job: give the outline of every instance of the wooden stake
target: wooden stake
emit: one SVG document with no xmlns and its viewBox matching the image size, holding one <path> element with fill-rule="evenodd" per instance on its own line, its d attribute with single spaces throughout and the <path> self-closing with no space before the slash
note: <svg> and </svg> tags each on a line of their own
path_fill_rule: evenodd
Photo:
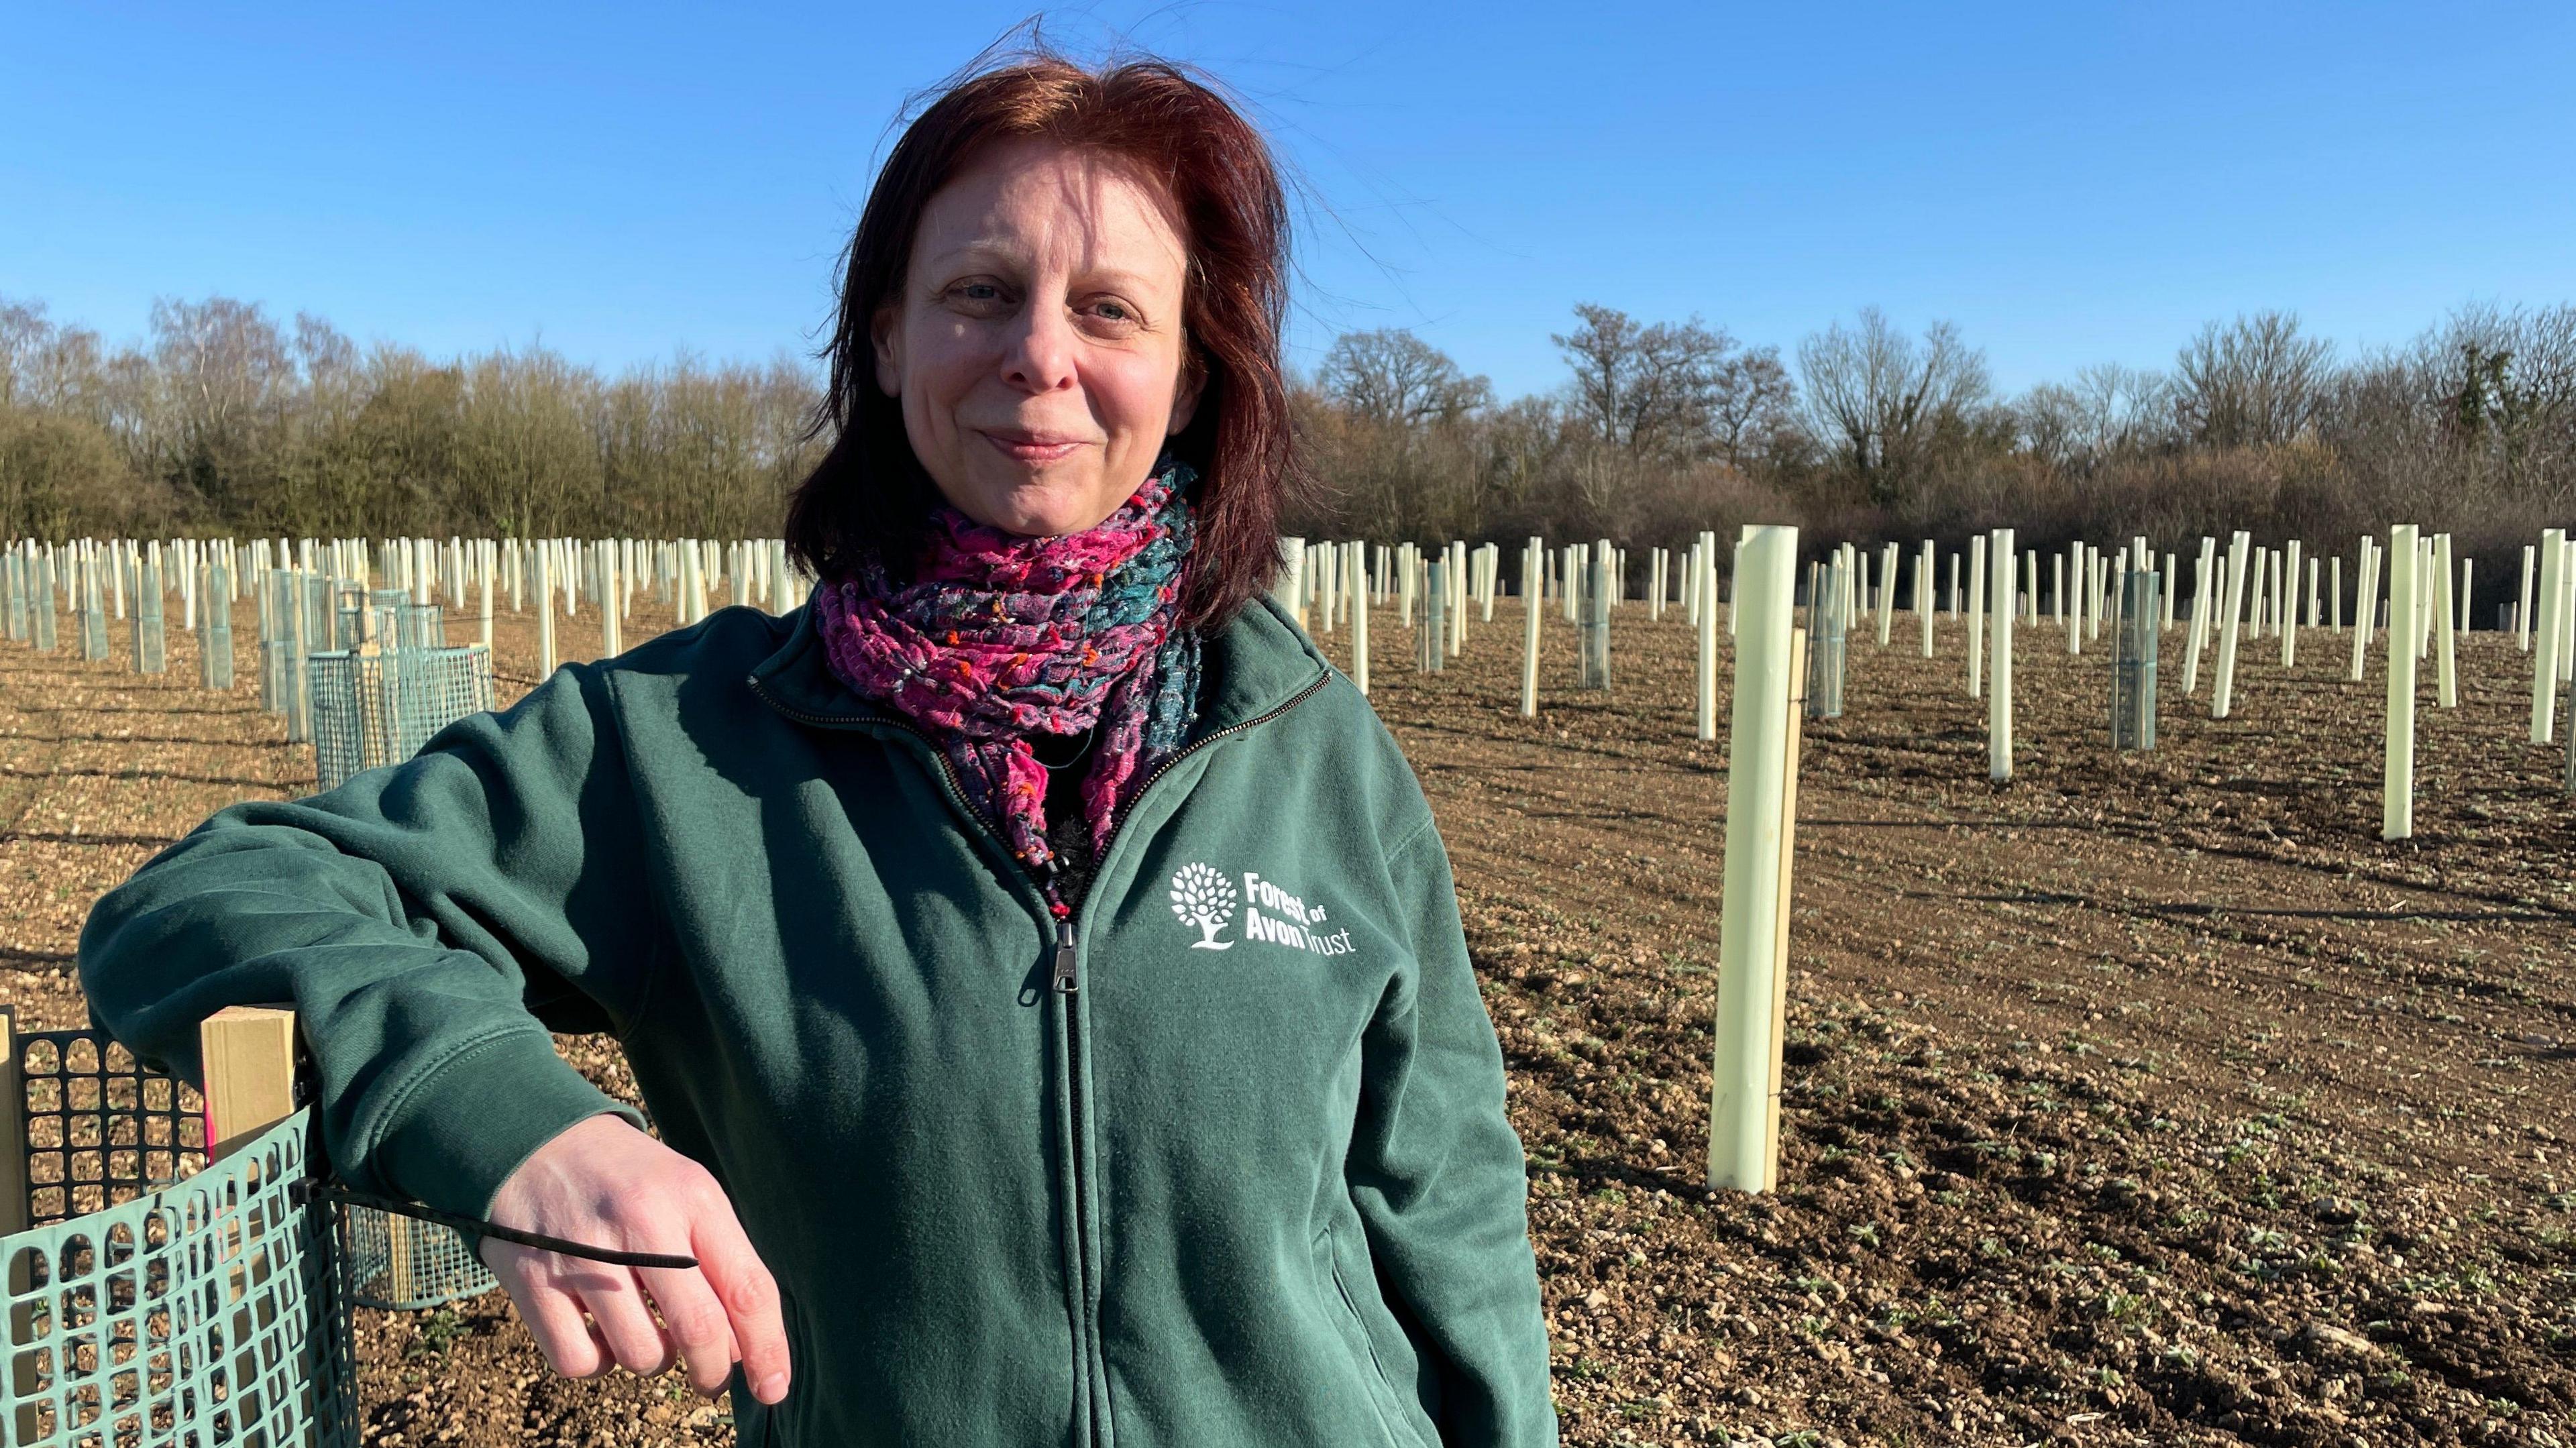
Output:
<svg viewBox="0 0 2576 1448">
<path fill-rule="evenodd" d="M 26 1099 L 22 1068 L 23 1052 L 16 1029 L 14 1006 L 0 1002 L 0 1092 L 5 1092 L 5 1100 L 0 1100 L 0 1235 L 24 1231 L 32 1226 L 26 1135 Z M 10 1282 L 11 1290 L 24 1291 L 29 1284 Z"/>
<path fill-rule="evenodd" d="M 1802 745 L 1807 643 L 1806 631 L 1792 628 L 1790 646 L 1790 690 L 1787 709 L 1786 778 L 1783 785 L 1778 858 L 1779 877 L 1773 959 L 1779 964 L 1772 974 L 1768 1087 L 1765 1098 L 1765 1135 L 1762 1192 L 1777 1191 L 1780 1136 L 1780 1117 L 1789 929 L 1793 902 L 1793 865 L 1799 766 Z"/>
<path fill-rule="evenodd" d="M 229 1007 L 208 1018 L 199 1028 L 206 1108 L 205 1130 L 209 1161 L 218 1160 L 294 1112 L 295 1012 L 284 1007 Z"/>
</svg>

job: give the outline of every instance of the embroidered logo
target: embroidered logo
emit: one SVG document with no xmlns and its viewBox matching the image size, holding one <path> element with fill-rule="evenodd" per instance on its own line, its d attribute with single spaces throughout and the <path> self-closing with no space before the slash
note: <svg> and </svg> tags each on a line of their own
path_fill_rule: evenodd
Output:
<svg viewBox="0 0 2576 1448">
<path fill-rule="evenodd" d="M 1169 893 L 1173 912 L 1183 924 L 1197 926 L 1202 938 L 1191 943 L 1191 949 L 1228 950 L 1237 942 L 1217 939 L 1233 917 L 1237 899 L 1235 888 L 1225 876 L 1207 864 L 1194 862 L 1181 868 L 1172 879 Z"/>
</svg>

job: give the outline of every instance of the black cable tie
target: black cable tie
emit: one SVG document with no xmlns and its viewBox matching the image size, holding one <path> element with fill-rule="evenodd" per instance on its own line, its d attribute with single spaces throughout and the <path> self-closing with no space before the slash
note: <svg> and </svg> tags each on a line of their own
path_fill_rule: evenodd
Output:
<svg viewBox="0 0 2576 1448">
<path fill-rule="evenodd" d="M 299 1206 L 327 1199 L 343 1205 L 366 1207 L 557 1254 L 626 1267 L 692 1271 L 700 1265 L 692 1256 L 625 1251 L 582 1244 L 542 1234 L 504 1227 L 484 1220 L 359 1191 L 339 1183 L 318 1178 L 308 1178 L 295 1184 L 294 1199 Z"/>
</svg>

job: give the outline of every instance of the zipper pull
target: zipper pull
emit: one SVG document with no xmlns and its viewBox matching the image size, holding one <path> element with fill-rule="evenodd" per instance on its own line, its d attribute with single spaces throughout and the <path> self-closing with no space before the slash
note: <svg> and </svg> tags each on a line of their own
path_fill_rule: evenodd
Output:
<svg viewBox="0 0 2576 1448">
<path fill-rule="evenodd" d="M 1079 989 L 1074 928 L 1070 919 L 1058 919 L 1053 971 L 1053 985 L 1056 992 L 1069 994 Z"/>
</svg>

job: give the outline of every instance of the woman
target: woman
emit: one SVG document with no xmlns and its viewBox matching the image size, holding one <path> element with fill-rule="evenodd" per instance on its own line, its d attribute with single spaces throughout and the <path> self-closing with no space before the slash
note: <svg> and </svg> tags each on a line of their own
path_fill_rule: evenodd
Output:
<svg viewBox="0 0 2576 1448">
<path fill-rule="evenodd" d="M 1364 700 L 1260 594 L 1278 559 L 1274 517 L 1290 458 L 1281 363 L 1286 208 L 1261 137 L 1212 92 L 1158 63 L 1086 71 L 1046 58 L 969 78 L 929 107 L 891 153 L 851 244 L 826 403 L 838 440 L 793 502 L 787 536 L 823 583 L 789 619 L 733 608 L 603 664 L 565 667 L 512 710 L 454 726 L 414 760 L 311 800 L 228 808 L 98 904 L 80 953 L 93 1007 L 122 1040 L 193 1075 L 196 1024 L 225 1004 L 292 999 L 310 1040 L 331 1158 L 353 1184 L 580 1244 L 695 1257 L 696 1270 L 623 1269 L 485 1240 L 482 1251 L 558 1371 L 686 1369 L 701 1392 L 729 1385 L 745 1444 L 1532 1445 L 1555 1442 L 1543 1321 L 1499 1054 L 1465 950 L 1445 855 L 1417 783 Z M 560 1060 L 548 1030 L 613 1031 L 624 1044 L 661 1139 Z"/>
</svg>

